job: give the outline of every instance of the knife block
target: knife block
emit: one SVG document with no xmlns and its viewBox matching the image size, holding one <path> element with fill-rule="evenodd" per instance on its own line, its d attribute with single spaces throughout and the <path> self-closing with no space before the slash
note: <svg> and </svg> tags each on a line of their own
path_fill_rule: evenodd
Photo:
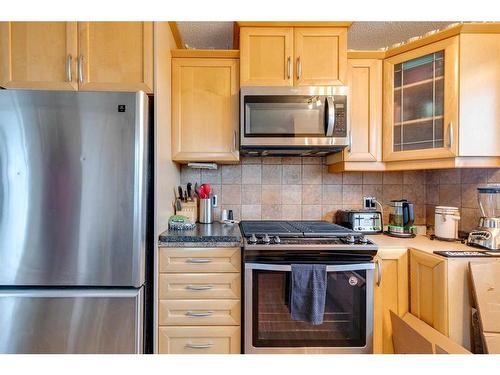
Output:
<svg viewBox="0 0 500 375">
<path fill-rule="evenodd" d="M 178 215 L 182 215 L 188 217 L 191 222 L 195 223 L 197 222 L 198 214 L 198 203 L 196 198 L 191 202 L 181 202 L 181 207 L 183 208 L 175 213 Z"/>
</svg>

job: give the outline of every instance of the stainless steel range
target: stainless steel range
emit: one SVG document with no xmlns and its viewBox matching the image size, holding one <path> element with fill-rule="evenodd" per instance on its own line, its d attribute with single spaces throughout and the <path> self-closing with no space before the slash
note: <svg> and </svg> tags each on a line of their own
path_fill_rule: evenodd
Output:
<svg viewBox="0 0 500 375">
<path fill-rule="evenodd" d="M 244 271 L 244 353 L 371 353 L 373 349 L 373 281 L 375 265 L 374 258 L 377 252 L 377 245 L 360 234 L 341 226 L 323 221 L 241 221 L 240 226 L 244 239 L 243 253 Z M 292 320 L 289 309 L 291 265 L 304 263 L 327 265 L 327 287 L 325 311 L 322 324 L 314 325 L 301 321 Z"/>
</svg>

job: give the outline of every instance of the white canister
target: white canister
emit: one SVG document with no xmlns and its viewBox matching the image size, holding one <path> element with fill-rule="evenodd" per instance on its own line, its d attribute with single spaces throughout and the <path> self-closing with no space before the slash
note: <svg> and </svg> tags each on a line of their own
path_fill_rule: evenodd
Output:
<svg viewBox="0 0 500 375">
<path fill-rule="evenodd" d="M 440 239 L 452 241 L 458 239 L 458 229 L 460 217 L 459 209 L 457 207 L 437 206 L 435 209 L 435 236 Z"/>
</svg>

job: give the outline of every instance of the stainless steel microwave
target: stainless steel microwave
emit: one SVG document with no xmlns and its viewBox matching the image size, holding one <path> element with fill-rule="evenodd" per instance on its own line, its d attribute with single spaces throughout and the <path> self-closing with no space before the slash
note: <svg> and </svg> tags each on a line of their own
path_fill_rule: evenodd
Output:
<svg viewBox="0 0 500 375">
<path fill-rule="evenodd" d="M 348 145 L 347 96 L 347 89 L 343 86 L 305 86 L 301 87 L 242 87 L 240 94 L 240 150 L 243 154 L 266 155 L 323 155 L 339 151 Z"/>
</svg>

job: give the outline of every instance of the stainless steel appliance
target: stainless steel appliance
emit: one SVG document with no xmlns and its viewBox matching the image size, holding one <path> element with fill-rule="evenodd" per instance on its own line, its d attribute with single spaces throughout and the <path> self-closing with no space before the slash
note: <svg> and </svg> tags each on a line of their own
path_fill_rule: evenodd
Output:
<svg viewBox="0 0 500 375">
<path fill-rule="evenodd" d="M 375 264 L 373 259 L 377 252 L 377 246 L 362 235 L 340 226 L 323 221 L 241 221 L 240 226 L 244 240 L 243 252 L 244 266 L 244 353 L 371 353 L 373 349 L 373 278 Z M 327 268 L 327 288 L 326 303 L 323 323 L 315 326 L 305 322 L 292 320 L 289 311 L 289 302 L 291 265 L 300 263 L 326 264 Z M 378 277 L 382 276 L 379 270 Z"/>
<path fill-rule="evenodd" d="M 342 86 L 305 86 L 303 87 L 245 87 L 241 88 L 240 129 L 240 151 L 245 154 L 262 155 L 322 155 L 342 150 L 348 144 L 349 134 L 347 115 L 347 103 L 346 88 Z"/>
<path fill-rule="evenodd" d="M 366 234 L 374 234 L 383 232 L 382 215 L 380 211 L 370 210 L 338 210 L 336 214 L 336 223 L 340 225 L 358 232 Z"/>
<path fill-rule="evenodd" d="M 392 200 L 390 203 L 391 210 L 389 214 L 389 221 L 388 228 L 386 234 L 390 236 L 397 237 L 404 237 L 402 238 L 414 237 L 417 229 L 413 226 L 414 220 L 414 208 L 413 204 L 405 199 L 400 200 Z"/>
<path fill-rule="evenodd" d="M 148 97 L 143 93 L 52 92 L 3 90 L 0 94 L 0 325 L 0 353 L 142 353 L 145 345 L 145 299 L 151 285 L 146 280 L 147 247 L 149 243 L 146 233 L 150 227 L 147 221 L 148 174 L 151 170 L 148 159 Z"/>
<path fill-rule="evenodd" d="M 478 201 L 482 217 L 480 218 L 479 227 L 470 233 L 468 239 L 468 244 L 492 250 L 500 250 L 500 184 L 490 184 L 488 185 L 477 187 L 478 193 Z"/>
</svg>

